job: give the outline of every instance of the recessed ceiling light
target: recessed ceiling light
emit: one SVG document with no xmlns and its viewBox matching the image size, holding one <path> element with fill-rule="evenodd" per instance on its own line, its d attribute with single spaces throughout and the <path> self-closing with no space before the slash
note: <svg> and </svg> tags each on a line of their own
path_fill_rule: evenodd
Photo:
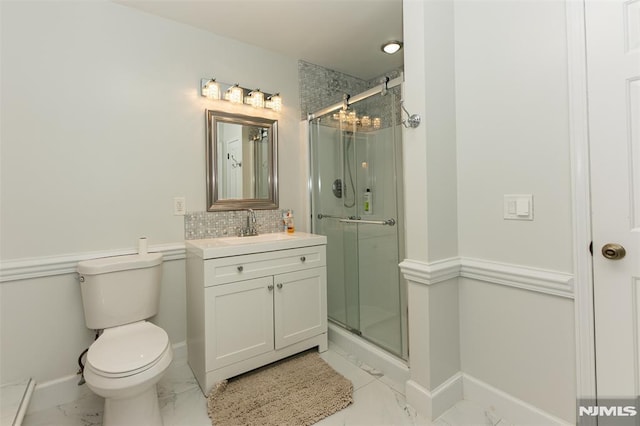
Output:
<svg viewBox="0 0 640 426">
<path fill-rule="evenodd" d="M 390 41 L 386 43 L 381 46 L 382 51 L 383 51 L 388 54 L 393 54 L 400 50 L 402 47 L 402 42 L 393 40 L 395 41 Z"/>
</svg>

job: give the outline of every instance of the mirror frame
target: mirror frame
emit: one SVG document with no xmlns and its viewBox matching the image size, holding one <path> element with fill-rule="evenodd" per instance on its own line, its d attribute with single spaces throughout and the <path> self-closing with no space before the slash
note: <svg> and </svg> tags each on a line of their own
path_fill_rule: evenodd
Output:
<svg viewBox="0 0 640 426">
<path fill-rule="evenodd" d="M 224 211 L 250 209 L 278 209 L 278 169 L 277 165 L 278 149 L 278 137 L 277 133 L 278 121 L 274 119 L 229 113 L 213 110 L 206 110 L 206 172 L 207 194 L 207 211 Z M 255 198 L 247 199 L 220 199 L 217 183 L 217 131 L 218 123 L 226 123 L 255 126 L 268 128 L 268 136 L 270 164 L 270 175 L 268 176 L 269 198 L 259 199 Z"/>
</svg>

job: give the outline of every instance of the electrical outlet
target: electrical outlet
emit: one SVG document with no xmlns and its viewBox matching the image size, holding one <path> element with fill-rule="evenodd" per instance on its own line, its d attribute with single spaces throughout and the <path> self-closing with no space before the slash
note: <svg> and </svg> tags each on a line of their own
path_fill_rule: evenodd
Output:
<svg viewBox="0 0 640 426">
<path fill-rule="evenodd" d="M 185 215 L 186 211 L 186 206 L 185 197 L 174 197 L 174 215 L 178 215 L 181 216 Z"/>
</svg>

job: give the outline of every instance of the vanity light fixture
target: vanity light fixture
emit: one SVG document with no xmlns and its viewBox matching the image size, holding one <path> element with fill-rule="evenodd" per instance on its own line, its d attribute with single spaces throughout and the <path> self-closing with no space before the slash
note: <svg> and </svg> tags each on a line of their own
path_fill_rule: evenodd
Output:
<svg viewBox="0 0 640 426">
<path fill-rule="evenodd" d="M 381 46 L 382 51 L 388 54 L 393 54 L 397 52 L 402 48 L 403 44 L 402 42 L 395 40 L 386 43 Z"/>
<path fill-rule="evenodd" d="M 208 99 L 217 101 L 221 100 L 236 104 L 245 104 L 253 106 L 255 108 L 261 108 L 270 109 L 276 112 L 281 112 L 283 104 L 282 98 L 278 93 L 272 94 L 263 92 L 259 89 L 249 90 L 242 87 L 237 83 L 233 85 L 225 83 L 217 82 L 215 78 L 202 78 L 200 84 L 200 95 Z M 244 93 L 248 93 L 247 97 Z"/>
</svg>

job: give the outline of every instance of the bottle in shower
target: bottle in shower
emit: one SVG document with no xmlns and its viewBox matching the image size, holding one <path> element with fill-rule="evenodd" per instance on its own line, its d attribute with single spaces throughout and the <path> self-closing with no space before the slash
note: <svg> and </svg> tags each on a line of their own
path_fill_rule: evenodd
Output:
<svg viewBox="0 0 640 426">
<path fill-rule="evenodd" d="M 370 188 L 365 189 L 364 197 L 363 210 L 363 214 L 368 214 L 368 215 L 372 214 L 373 211 L 372 206 L 372 194 Z"/>
</svg>

